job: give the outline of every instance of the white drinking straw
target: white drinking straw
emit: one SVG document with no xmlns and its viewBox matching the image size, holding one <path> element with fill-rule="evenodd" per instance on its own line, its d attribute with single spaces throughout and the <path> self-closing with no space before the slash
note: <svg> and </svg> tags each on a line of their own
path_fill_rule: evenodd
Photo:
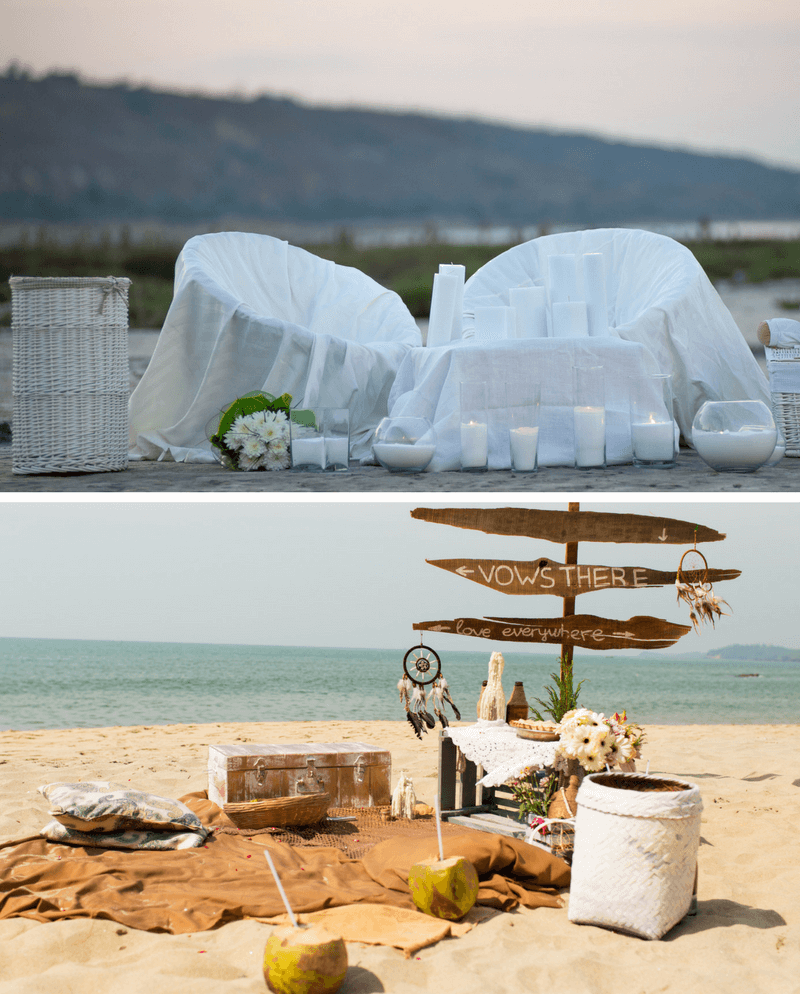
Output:
<svg viewBox="0 0 800 994">
<path fill-rule="evenodd" d="M 278 874 L 269 850 L 265 849 L 264 853 L 269 866 L 276 883 L 280 895 L 285 906 L 293 926 L 296 928 L 300 927 L 297 919 L 290 905 L 286 894 Z"/>
<path fill-rule="evenodd" d="M 438 839 L 439 855 L 440 861 L 444 861 L 441 827 L 440 798 L 439 800 L 438 782 L 437 785 L 437 790 L 435 798 L 435 812 L 437 832 Z"/>
</svg>

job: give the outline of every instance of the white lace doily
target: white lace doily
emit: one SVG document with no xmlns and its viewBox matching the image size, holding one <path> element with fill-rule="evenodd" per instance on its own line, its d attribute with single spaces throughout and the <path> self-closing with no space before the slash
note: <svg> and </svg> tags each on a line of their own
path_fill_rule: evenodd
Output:
<svg viewBox="0 0 800 994">
<path fill-rule="evenodd" d="M 489 787 L 503 784 L 527 768 L 538 769 L 555 765 L 557 742 L 539 742 L 518 737 L 514 729 L 503 721 L 491 721 L 479 720 L 476 724 L 457 728 L 449 727 L 444 731 L 467 758 L 478 766 L 482 766 L 486 772 L 479 785 Z"/>
</svg>

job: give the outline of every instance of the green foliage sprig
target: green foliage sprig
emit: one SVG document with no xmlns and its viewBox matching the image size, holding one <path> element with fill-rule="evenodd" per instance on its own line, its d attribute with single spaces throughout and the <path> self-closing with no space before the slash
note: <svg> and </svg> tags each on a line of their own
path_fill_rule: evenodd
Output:
<svg viewBox="0 0 800 994">
<path fill-rule="evenodd" d="M 547 701 L 538 698 L 534 701 L 540 708 L 529 705 L 533 717 L 538 721 L 546 721 L 545 715 L 549 715 L 554 722 L 559 723 L 565 714 L 577 708 L 579 695 L 582 686 L 585 681 L 580 681 L 575 687 L 573 683 L 573 671 L 571 665 L 565 665 L 562 659 L 561 674 L 554 673 L 550 674 L 552 683 L 545 686 Z"/>
</svg>

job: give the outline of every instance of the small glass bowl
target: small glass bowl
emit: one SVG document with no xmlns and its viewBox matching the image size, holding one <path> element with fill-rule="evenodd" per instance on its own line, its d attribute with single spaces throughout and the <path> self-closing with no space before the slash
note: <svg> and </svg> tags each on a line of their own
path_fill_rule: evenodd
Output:
<svg viewBox="0 0 800 994">
<path fill-rule="evenodd" d="M 692 442 L 698 454 L 708 466 L 717 472 L 753 472 L 769 462 L 775 452 L 778 432 L 769 408 L 762 401 L 708 401 L 699 409 L 692 423 Z"/>
<path fill-rule="evenodd" d="M 378 463 L 389 472 L 400 473 L 414 473 L 424 471 L 432 460 L 436 450 L 436 432 L 427 418 L 408 416 L 382 418 L 376 430 L 372 445 L 373 454 Z"/>
</svg>

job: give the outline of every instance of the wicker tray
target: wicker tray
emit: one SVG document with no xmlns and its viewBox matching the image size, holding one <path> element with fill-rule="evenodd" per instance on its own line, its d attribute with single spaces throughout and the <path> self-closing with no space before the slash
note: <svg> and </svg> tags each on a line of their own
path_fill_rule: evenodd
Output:
<svg viewBox="0 0 800 994">
<path fill-rule="evenodd" d="M 222 805 L 224 812 L 237 827 L 249 829 L 272 827 L 304 826 L 316 824 L 325 819 L 331 798 L 329 793 L 322 793 L 291 797 L 281 797 L 252 802 L 234 803 Z"/>
</svg>

